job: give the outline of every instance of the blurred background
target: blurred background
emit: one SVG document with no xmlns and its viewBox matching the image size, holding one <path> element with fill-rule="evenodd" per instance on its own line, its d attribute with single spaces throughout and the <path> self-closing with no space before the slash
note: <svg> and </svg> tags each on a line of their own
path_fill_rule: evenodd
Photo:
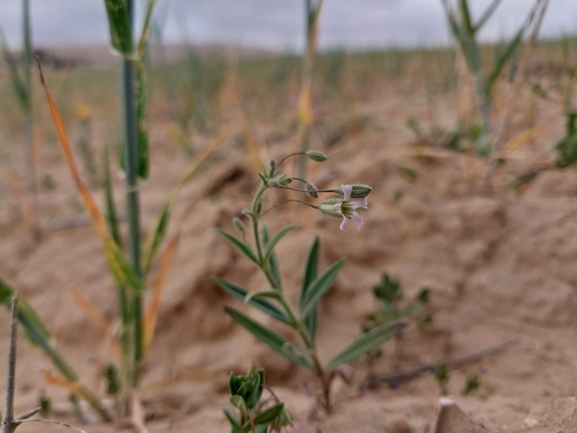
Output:
<svg viewBox="0 0 577 433">
<path fill-rule="evenodd" d="M 222 44 L 279 51 L 302 51 L 304 44 L 304 2 L 293 0 L 172 0 L 158 2 L 157 22 L 163 23 L 163 41 L 169 44 Z M 389 47 L 393 46 L 406 47 L 447 45 L 451 40 L 441 2 L 432 0 L 326 0 L 320 20 L 318 49 L 344 48 L 348 50 Z M 42 0 L 31 0 L 31 15 L 34 46 L 46 47 L 108 44 L 108 32 L 105 7 L 102 1 Z M 510 0 L 503 2 L 479 35 L 482 41 L 497 41 L 511 36 L 523 21 L 534 3 L 526 0 Z M 570 0 L 552 0 L 541 28 L 541 37 L 557 37 L 576 31 L 577 2 Z M 10 46 L 18 50 L 22 43 L 20 26 L 22 9 L 19 1 L 0 1 L 0 18 Z M 476 0 L 470 4 L 473 13 L 478 15 L 490 5 L 491 0 Z M 145 2 L 136 0 L 137 12 L 141 23 Z"/>
</svg>

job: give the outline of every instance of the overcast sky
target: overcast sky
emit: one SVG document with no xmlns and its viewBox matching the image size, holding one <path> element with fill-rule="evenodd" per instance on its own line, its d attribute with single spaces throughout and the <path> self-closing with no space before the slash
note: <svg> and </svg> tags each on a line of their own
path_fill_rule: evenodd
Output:
<svg viewBox="0 0 577 433">
<path fill-rule="evenodd" d="M 304 0 L 158 0 L 157 17 L 165 19 L 164 38 L 165 43 L 220 43 L 278 50 L 299 50 L 303 46 Z M 440 0 L 325 0 L 321 20 L 319 42 L 321 48 L 344 48 L 348 49 L 381 47 L 395 45 L 405 46 L 445 44 L 449 39 Z M 30 0 L 34 44 L 41 47 L 104 44 L 108 43 L 108 31 L 103 0 Z M 496 14 L 480 35 L 486 40 L 494 40 L 511 34 L 525 18 L 533 0 L 503 0 Z M 556 36 L 566 33 L 577 33 L 577 0 L 551 0 L 542 28 L 541 35 Z M 21 0 L 0 0 L 0 20 L 11 46 L 17 49 L 20 45 Z M 470 0 L 476 17 L 491 0 Z M 145 0 L 136 0 L 137 5 L 143 4 Z"/>
</svg>

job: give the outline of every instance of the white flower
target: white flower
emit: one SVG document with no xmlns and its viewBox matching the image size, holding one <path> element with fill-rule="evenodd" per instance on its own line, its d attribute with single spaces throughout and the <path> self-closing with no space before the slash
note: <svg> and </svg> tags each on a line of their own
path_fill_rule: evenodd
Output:
<svg viewBox="0 0 577 433">
<path fill-rule="evenodd" d="M 366 196 L 359 199 L 351 199 L 352 185 L 341 185 L 341 189 L 343 193 L 343 199 L 337 198 L 333 198 L 325 200 L 320 204 L 319 209 L 324 213 L 336 217 L 342 217 L 343 220 L 340 226 L 340 230 L 344 230 L 347 224 L 349 219 L 353 219 L 359 230 L 363 223 L 362 219 L 358 214 L 355 209 L 362 208 L 367 209 L 368 203 Z"/>
</svg>

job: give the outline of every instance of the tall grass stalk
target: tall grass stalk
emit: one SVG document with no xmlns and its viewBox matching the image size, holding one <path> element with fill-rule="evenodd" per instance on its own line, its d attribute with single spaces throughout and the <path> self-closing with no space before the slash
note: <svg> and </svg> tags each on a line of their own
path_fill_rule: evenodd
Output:
<svg viewBox="0 0 577 433">
<path fill-rule="evenodd" d="M 501 2 L 501 0 L 493 0 L 478 20 L 474 22 L 472 18 L 468 0 L 458 0 L 456 8 L 451 5 L 449 0 L 441 0 L 449 26 L 458 47 L 465 59 L 468 71 L 475 84 L 475 100 L 479 113 L 482 132 L 476 142 L 477 151 L 481 156 L 490 154 L 492 146 L 491 110 L 493 102 L 493 89 L 504 67 L 511 61 L 535 17 L 535 12 L 548 0 L 536 0 L 533 7 L 528 16 L 512 38 L 506 45 L 503 51 L 496 59 L 489 73 L 485 75 L 481 53 L 481 46 L 478 39 L 478 34 L 491 17 Z"/>
</svg>

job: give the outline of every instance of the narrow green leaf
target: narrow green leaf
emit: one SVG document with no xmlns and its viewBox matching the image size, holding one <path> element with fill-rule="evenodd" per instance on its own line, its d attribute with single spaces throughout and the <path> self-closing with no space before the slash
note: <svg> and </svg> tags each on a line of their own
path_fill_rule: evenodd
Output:
<svg viewBox="0 0 577 433">
<path fill-rule="evenodd" d="M 223 409 L 224 413 L 226 417 L 234 428 L 240 429 L 240 420 L 238 416 L 230 411 L 226 409 Z"/>
<path fill-rule="evenodd" d="M 137 152 L 138 156 L 137 167 L 138 176 L 142 179 L 146 179 L 149 174 L 149 140 L 147 124 L 147 75 L 146 62 L 147 52 L 145 48 L 144 52 L 136 64 L 136 99 L 137 133 Z"/>
<path fill-rule="evenodd" d="M 120 234 L 116 209 L 113 196 L 113 191 L 110 173 L 109 162 L 109 148 L 108 143 L 105 143 L 103 151 L 103 181 L 105 194 L 106 216 L 107 223 L 110 235 L 117 245 L 122 248 L 122 240 Z"/>
<path fill-rule="evenodd" d="M 280 231 L 266 246 L 266 248 L 264 254 L 264 258 L 265 264 L 267 260 L 268 261 L 277 243 L 287 234 L 291 231 L 296 229 L 300 227 L 299 226 L 293 225 L 288 227 L 287 227 Z"/>
<path fill-rule="evenodd" d="M 132 264 L 119 247 L 111 238 L 107 237 L 104 240 L 104 248 L 109 266 L 117 283 L 121 287 L 131 287 L 139 291 L 143 291 L 145 288 L 144 280 L 139 276 Z"/>
<path fill-rule="evenodd" d="M 215 231 L 229 241 L 233 245 L 242 253 L 252 261 L 258 265 L 258 260 L 255 255 L 250 246 L 242 242 L 238 239 L 230 234 L 224 231 L 219 228 L 214 228 Z"/>
<path fill-rule="evenodd" d="M 124 57 L 130 57 L 133 53 L 133 44 L 132 29 L 129 14 L 124 0 L 104 0 L 105 7 L 107 12 L 110 34 L 112 47 L 121 55 Z"/>
<path fill-rule="evenodd" d="M 486 22 L 491 16 L 500 3 L 502 1 L 500 0 L 493 0 L 493 1 L 488 7 L 483 15 L 474 27 L 474 31 L 476 32 L 480 30 Z"/>
<path fill-rule="evenodd" d="M 282 410 L 285 404 L 281 402 L 275 404 L 259 413 L 254 417 L 254 424 L 260 424 L 269 423 L 275 419 L 279 414 Z"/>
<path fill-rule="evenodd" d="M 506 47 L 505 49 L 497 59 L 493 68 L 487 79 L 485 89 L 485 97 L 489 97 L 493 87 L 505 65 L 506 65 L 517 49 L 523 40 L 523 37 L 530 23 L 530 18 L 521 27 Z"/>
<path fill-rule="evenodd" d="M 280 293 L 277 291 L 261 291 L 259 292 L 249 292 L 246 297 L 245 296 L 244 302 L 248 304 L 253 299 L 262 299 L 267 298 L 276 299 L 280 299 Z"/>
<path fill-rule="evenodd" d="M 315 279 L 317 278 L 319 254 L 320 247 L 319 238 L 316 236 L 309 251 L 304 270 L 299 297 L 299 309 L 303 306 L 304 301 L 307 290 Z M 305 325 L 310 336 L 314 341 L 316 332 L 317 322 L 317 314 L 318 306 L 315 305 L 305 319 Z"/>
<path fill-rule="evenodd" d="M 303 303 L 299 306 L 300 310 L 301 318 L 305 319 L 310 312 L 316 305 L 318 301 L 328 290 L 347 258 L 343 258 L 332 264 L 321 276 L 320 276 L 311 283 L 304 296 Z"/>
<path fill-rule="evenodd" d="M 152 23 L 152 18 L 155 5 L 158 0 L 148 0 L 147 9 L 143 26 L 139 40 L 138 44 L 138 48 L 139 58 L 142 59 L 145 52 L 148 44 L 150 31 Z"/>
<path fill-rule="evenodd" d="M 143 260 L 143 269 L 144 275 L 147 275 L 151 265 L 165 236 L 170 218 L 170 201 L 167 201 L 163 207 L 157 220 L 154 229 L 147 239 L 147 242 L 144 249 Z"/>
<path fill-rule="evenodd" d="M 226 292 L 232 296 L 262 311 L 271 317 L 283 323 L 290 325 L 290 321 L 286 315 L 277 307 L 275 305 L 264 299 L 255 299 L 253 298 L 246 301 L 247 297 L 251 292 L 241 287 L 215 276 L 211 277 L 216 284 L 217 284 Z"/>
<path fill-rule="evenodd" d="M 313 370 L 312 364 L 306 359 L 302 357 L 293 356 L 284 349 L 285 345 L 290 344 L 290 342 L 277 333 L 269 329 L 236 310 L 229 307 L 225 307 L 225 311 L 238 323 L 246 329 L 261 341 L 278 353 L 295 363 L 309 369 Z"/>
<path fill-rule="evenodd" d="M 376 327 L 363 334 L 356 339 L 347 347 L 337 355 L 327 364 L 326 369 L 327 371 L 331 371 L 340 365 L 347 363 L 357 358 L 374 349 L 398 333 L 403 328 L 406 326 L 406 322 L 400 321 L 394 321 Z"/>
<path fill-rule="evenodd" d="M 276 288 L 282 292 L 282 279 L 278 262 L 278 261 L 275 253 L 273 249 L 268 260 L 268 265 L 272 276 L 276 284 Z M 269 244 L 270 240 L 270 233 L 267 224 L 263 224 L 263 240 L 265 248 Z"/>
<path fill-rule="evenodd" d="M 24 83 L 24 81 L 19 74 L 17 62 L 12 53 L 9 47 L 2 27 L 0 25 L 0 42 L 3 58 L 9 71 L 12 87 L 15 92 L 19 102 L 26 113 L 30 110 L 29 104 L 28 91 Z"/>
<path fill-rule="evenodd" d="M 471 38 L 473 38 L 475 33 L 474 28 L 472 22 L 467 0 L 460 0 L 460 6 L 461 18 L 463 21 L 465 31 L 466 29 L 466 34 Z"/>
</svg>

